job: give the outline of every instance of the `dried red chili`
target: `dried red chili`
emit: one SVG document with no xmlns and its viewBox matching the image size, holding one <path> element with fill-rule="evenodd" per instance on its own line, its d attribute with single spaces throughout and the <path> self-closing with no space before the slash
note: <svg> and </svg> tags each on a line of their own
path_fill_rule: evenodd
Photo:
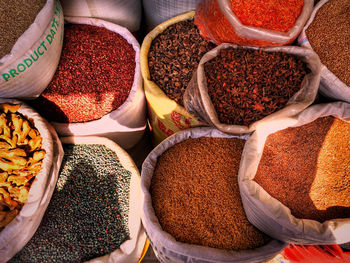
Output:
<svg viewBox="0 0 350 263">
<path fill-rule="evenodd" d="M 260 185 L 272 196 L 291 209 L 291 213 L 298 218 L 316 220 L 320 222 L 338 218 L 350 218 L 350 123 L 329 116 L 321 118 L 302 126 L 285 129 L 269 135 L 266 140 L 262 156 L 254 180 Z"/>
<path fill-rule="evenodd" d="M 110 112 L 116 109 L 124 103 L 128 96 L 134 81 L 135 67 L 135 52 L 132 46 L 120 35 L 105 28 L 88 25 L 65 25 L 63 48 L 59 65 L 51 82 L 38 99 L 28 102 L 50 121 L 66 123 L 84 122 L 98 119 Z"/>
<path fill-rule="evenodd" d="M 295 25 L 296 21 L 300 14 L 304 5 L 304 0 L 267 0 L 263 1 L 259 0 L 231 0 L 230 5 L 233 12 L 236 15 L 243 25 L 251 26 L 261 28 L 272 30 L 280 32 L 287 32 Z"/>
<path fill-rule="evenodd" d="M 208 92 L 221 123 L 240 125 L 248 125 L 284 107 L 288 101 L 300 88 L 304 77 L 309 70 L 304 62 L 296 56 L 279 52 L 266 52 L 261 50 L 257 50 L 240 48 L 228 48 L 220 51 L 217 57 L 205 63 L 204 68 L 207 81 Z"/>
</svg>

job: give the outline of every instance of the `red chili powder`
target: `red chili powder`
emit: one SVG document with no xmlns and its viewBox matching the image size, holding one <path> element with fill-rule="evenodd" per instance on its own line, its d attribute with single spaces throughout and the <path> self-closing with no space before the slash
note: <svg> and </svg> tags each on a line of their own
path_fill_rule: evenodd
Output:
<svg viewBox="0 0 350 263">
<path fill-rule="evenodd" d="M 121 106 L 127 99 L 134 81 L 135 69 L 135 52 L 132 46 L 120 35 L 105 28 L 88 25 L 76 25 L 65 25 L 63 48 L 59 65 L 51 82 L 41 95 L 36 100 L 29 102 L 44 117 L 50 121 L 65 123 L 69 123 L 85 122 L 98 119 Z"/>
<path fill-rule="evenodd" d="M 315 220 L 322 222 L 332 219 L 343 218 L 350 218 L 350 123 L 329 116 L 321 118 L 302 126 L 282 130 L 268 136 L 264 148 L 262 157 L 254 180 L 260 185 L 272 196 L 291 209 L 291 213 L 298 218 Z"/>
<path fill-rule="evenodd" d="M 294 26 L 297 19 L 300 15 L 304 5 L 304 0 L 267 0 L 263 1 L 259 0 L 231 0 L 231 8 L 234 14 L 236 15 L 243 25 L 245 25 L 267 29 L 268 29 L 280 32 L 287 32 Z"/>
</svg>

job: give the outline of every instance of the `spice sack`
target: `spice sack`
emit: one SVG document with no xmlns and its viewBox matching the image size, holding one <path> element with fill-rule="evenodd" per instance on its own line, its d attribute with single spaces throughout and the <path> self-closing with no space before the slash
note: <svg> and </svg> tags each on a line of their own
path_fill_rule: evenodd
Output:
<svg viewBox="0 0 350 263">
<path fill-rule="evenodd" d="M 338 0 L 333 1 L 321 0 L 315 7 L 310 18 L 301 33 L 298 39 L 298 44 L 304 47 L 311 48 L 319 55 L 321 62 L 321 77 L 319 91 L 325 96 L 334 100 L 344 101 L 350 103 L 350 68 L 349 64 L 350 54 L 349 50 L 350 46 L 348 39 L 350 32 L 350 28 L 348 24 L 349 12 L 350 5 L 348 1 Z"/>
<path fill-rule="evenodd" d="M 1 203 L 0 218 L 1 222 L 0 241 L 0 262 L 6 262 L 22 249 L 35 233 L 40 223 L 51 198 L 57 179 L 58 174 L 63 156 L 63 149 L 55 131 L 40 115 L 21 101 L 10 99 L 0 99 L 1 138 L 0 169 L 0 197 Z M 6 104 L 12 105 L 10 110 L 5 113 L 1 111 L 6 109 Z M 11 130 L 10 135 L 18 138 L 9 138 L 8 130 Z M 24 153 L 24 145 L 27 152 L 28 156 Z M 15 217 L 10 216 L 15 212 Z M 6 114 L 8 119 L 4 121 Z M 8 216 L 12 217 L 8 221 Z"/>
<path fill-rule="evenodd" d="M 50 121 L 60 136 L 100 136 L 110 138 L 124 148 L 131 148 L 142 138 L 146 125 L 146 104 L 140 69 L 139 44 L 133 35 L 125 28 L 106 21 L 90 18 L 80 18 L 66 17 L 65 36 L 60 63 L 54 76 L 47 88 L 37 99 L 28 102 L 45 118 Z"/>
<path fill-rule="evenodd" d="M 138 31 L 140 26 L 141 18 L 141 0 L 127 0 L 129 1 L 121 0 L 61 0 L 62 7 L 63 7 L 65 16 L 76 17 L 88 17 L 100 19 L 111 22 L 118 25 L 125 27 L 132 32 Z"/>
<path fill-rule="evenodd" d="M 239 174 L 239 184 L 244 207 L 250 222 L 262 231 L 277 239 L 296 244 L 342 244 L 350 241 L 350 205 L 349 201 L 350 135 L 350 105 L 342 102 L 313 105 L 295 117 L 269 121 L 259 127 L 248 140 L 244 149 Z"/>
<path fill-rule="evenodd" d="M 283 117 L 296 115 L 310 105 L 315 99 L 318 90 L 320 75 L 320 62 L 318 56 L 309 49 L 291 46 L 263 48 L 245 47 L 239 47 L 235 45 L 224 43 L 204 55 L 201 60 L 197 69 L 184 94 L 184 102 L 186 110 L 200 120 L 226 133 L 235 134 L 243 134 L 252 132 L 262 123 Z"/>
<path fill-rule="evenodd" d="M 141 175 L 142 203 L 143 208 L 142 221 L 151 244 L 157 258 L 162 262 L 263 262 L 272 258 L 285 248 L 285 243 L 272 239 L 251 225 L 247 219 L 241 202 L 237 178 L 241 155 L 247 136 L 240 137 L 228 135 L 209 127 L 199 127 L 179 132 L 162 141 L 147 157 L 143 164 Z"/>
<path fill-rule="evenodd" d="M 46 88 L 54 74 L 59 62 L 61 52 L 63 36 L 63 28 L 64 22 L 62 9 L 59 1 L 52 0 L 48 0 L 35 18 L 34 22 L 21 34 L 6 54 L 0 55 L 0 98 L 36 98 Z M 6 43 L 0 42 L 1 50 L 3 50 L 3 45 L 8 45 L 10 42 L 5 35 L 15 33 L 11 31 L 20 30 L 20 23 L 19 18 L 25 20 L 26 18 L 22 17 L 21 12 L 25 12 L 27 16 L 29 11 L 35 8 L 34 6 L 24 10 L 19 10 L 25 5 L 16 3 L 18 10 L 18 17 L 13 17 L 13 21 L 1 21 L 1 25 L 8 25 L 12 28 L 4 28 L 7 32 L 1 32 L 2 38 Z M 7 10 L 13 7 L 10 5 L 4 9 L 4 16 L 10 18 L 11 20 L 14 10 Z"/>
<path fill-rule="evenodd" d="M 196 12 L 192 11 L 172 18 L 159 25 L 146 35 L 141 46 L 141 70 L 144 83 L 145 94 L 148 105 L 148 115 L 152 133 L 154 144 L 158 144 L 167 137 L 178 131 L 203 125 L 193 115 L 188 113 L 184 108 L 182 102 L 182 94 L 191 78 L 193 72 L 198 64 L 200 57 L 214 45 L 203 39 L 200 35 L 198 30 L 193 23 L 194 13 Z"/>
<path fill-rule="evenodd" d="M 298 36 L 310 15 L 313 8 L 313 0 L 297 1 L 293 0 L 274 2 L 276 1 L 258 1 L 254 0 L 244 1 L 216 0 L 202 0 L 196 10 L 195 24 L 196 24 L 204 37 L 218 44 L 225 43 L 254 46 L 277 46 L 286 45 L 292 43 Z"/>
<path fill-rule="evenodd" d="M 146 242 L 146 235 L 141 223 L 140 182 L 140 175 L 131 157 L 120 147 L 108 138 L 88 136 L 90 137 L 60 137 L 65 153 L 52 197 L 41 224 L 33 237 L 19 253 L 15 256 L 11 262 L 60 262 L 121 263 L 138 262 Z"/>
</svg>

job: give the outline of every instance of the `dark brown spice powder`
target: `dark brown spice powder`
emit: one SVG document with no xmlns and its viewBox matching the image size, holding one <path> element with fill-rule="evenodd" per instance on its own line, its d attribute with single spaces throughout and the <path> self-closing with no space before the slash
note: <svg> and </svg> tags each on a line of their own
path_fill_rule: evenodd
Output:
<svg viewBox="0 0 350 263">
<path fill-rule="evenodd" d="M 183 95 L 188 84 L 192 77 L 193 72 L 197 67 L 202 56 L 211 49 L 215 47 L 215 45 L 206 40 L 200 35 L 199 31 L 192 20 L 185 20 L 170 26 L 166 29 L 153 40 L 148 55 L 148 63 L 151 79 L 153 81 L 162 89 L 169 98 L 174 100 L 181 105 L 183 105 Z"/>
<path fill-rule="evenodd" d="M 265 244 L 270 239 L 248 222 L 242 205 L 237 178 L 240 160 L 245 141 L 240 139 L 218 138 L 201 137 L 196 139 L 188 139 L 173 146 L 161 155 L 158 160 L 151 183 L 151 189 L 152 203 L 163 230 L 171 234 L 177 241 L 211 247 L 230 250 L 239 250 L 256 248 Z"/>
<path fill-rule="evenodd" d="M 134 81 L 135 69 L 135 52 L 132 46 L 120 35 L 105 28 L 88 25 L 79 25 L 65 25 L 63 47 L 60 62 L 53 78 L 51 82 L 38 99 L 28 102 L 35 108 L 46 118 L 50 121 L 65 123 L 84 122 L 99 119 L 105 115 L 121 106 L 128 97 Z"/>
<path fill-rule="evenodd" d="M 307 29 L 306 34 L 311 45 L 314 50 L 319 56 L 322 63 L 335 75 L 348 86 L 350 86 L 350 18 L 349 20 L 350 12 L 350 0 L 332 0 L 324 4 L 317 12 L 313 21 Z"/>
<path fill-rule="evenodd" d="M 218 116 L 220 122 L 232 125 L 249 125 L 255 121 L 259 120 L 266 116 L 283 108 L 294 94 L 301 89 L 301 84 L 305 76 L 309 70 L 306 65 L 299 57 L 281 52 L 266 52 L 262 50 L 256 50 L 240 48 L 227 48 L 220 51 L 217 57 L 205 63 L 204 68 L 207 79 L 208 92 Z"/>
<path fill-rule="evenodd" d="M 260 185 L 272 196 L 291 209 L 291 213 L 297 218 L 312 219 L 321 222 L 332 219 L 341 218 L 350 218 L 350 123 L 328 116 L 316 120 L 308 124 L 298 127 L 285 129 L 269 135 L 266 140 L 262 157 L 254 180 Z"/>
<path fill-rule="evenodd" d="M 0 59 L 4 56 L 10 52 L 13 46 L 18 39 L 28 28 L 34 21 L 37 15 L 45 5 L 46 0 L 0 0 Z"/>
</svg>

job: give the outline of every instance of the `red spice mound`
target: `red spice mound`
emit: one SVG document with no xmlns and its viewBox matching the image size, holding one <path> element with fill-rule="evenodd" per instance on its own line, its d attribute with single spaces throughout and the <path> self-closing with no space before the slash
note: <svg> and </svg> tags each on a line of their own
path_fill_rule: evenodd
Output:
<svg viewBox="0 0 350 263">
<path fill-rule="evenodd" d="M 265 1 L 257 0 L 231 0 L 230 5 L 233 12 L 238 18 L 241 22 L 244 25 L 268 29 L 280 32 L 287 32 L 294 26 L 297 19 L 300 15 L 304 5 L 304 0 L 263 0 Z"/>
<path fill-rule="evenodd" d="M 204 137 L 195 139 L 188 139 L 173 146 L 159 157 L 151 182 L 151 189 L 152 203 L 159 221 L 163 229 L 174 237 L 177 241 L 222 249 L 235 250 L 250 249 L 262 246 L 268 242 L 269 238 L 249 223 L 246 217 L 241 200 L 237 177 L 242 152 L 245 141 L 240 139 L 218 138 L 209 138 Z"/>
<path fill-rule="evenodd" d="M 269 135 L 265 143 L 263 154 L 254 180 L 260 185 L 272 196 L 291 209 L 291 213 L 298 218 L 316 220 L 320 222 L 338 218 L 350 218 L 350 123 L 329 116 L 318 119 L 308 124 L 298 127 L 285 129 Z"/>
<path fill-rule="evenodd" d="M 134 81 L 135 67 L 135 52 L 132 46 L 123 37 L 118 34 L 101 27 L 86 25 L 65 25 L 63 48 L 59 65 L 51 82 L 38 99 L 29 103 L 41 113 L 46 118 L 50 121 L 66 123 L 84 122 L 99 119 L 105 115 L 121 106 L 124 103 L 128 96 Z"/>
</svg>

